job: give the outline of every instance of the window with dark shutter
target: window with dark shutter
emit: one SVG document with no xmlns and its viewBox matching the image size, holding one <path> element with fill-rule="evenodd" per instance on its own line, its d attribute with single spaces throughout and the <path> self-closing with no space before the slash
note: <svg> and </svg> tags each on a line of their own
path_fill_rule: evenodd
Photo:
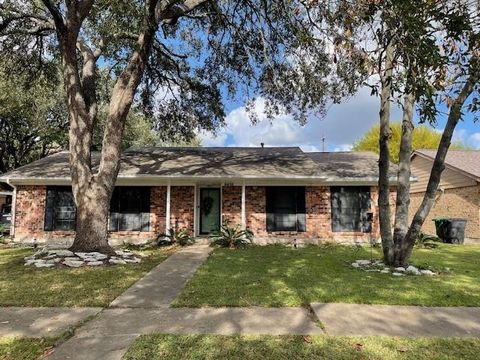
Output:
<svg viewBox="0 0 480 360">
<path fill-rule="evenodd" d="M 305 210 L 305 187 L 266 187 L 266 200 L 267 222 L 267 231 L 295 231 L 302 232 L 306 231 Z"/>
<path fill-rule="evenodd" d="M 64 230 L 68 231 L 75 230 L 76 209 L 72 192 L 71 187 L 54 186 L 56 187 L 47 187 L 47 192 L 45 209 L 44 230 L 47 231 Z"/>
<path fill-rule="evenodd" d="M 368 225 L 367 213 L 370 211 L 371 203 L 369 187 L 331 187 L 331 197 L 332 231 L 337 232 L 362 232 Z"/>
<path fill-rule="evenodd" d="M 110 206 L 110 212 L 109 231 L 149 231 L 150 215 L 150 187 L 116 187 L 113 193 Z"/>
</svg>

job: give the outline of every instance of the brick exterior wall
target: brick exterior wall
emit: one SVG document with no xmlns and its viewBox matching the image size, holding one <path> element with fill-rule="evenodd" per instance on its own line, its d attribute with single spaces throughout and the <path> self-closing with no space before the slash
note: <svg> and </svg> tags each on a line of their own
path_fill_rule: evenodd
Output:
<svg viewBox="0 0 480 360">
<path fill-rule="evenodd" d="M 374 216 L 374 223 L 371 235 L 360 232 L 332 232 L 331 225 L 331 211 L 330 186 L 306 186 L 306 232 L 267 232 L 266 227 L 266 194 L 265 187 L 251 186 L 246 186 L 246 213 L 247 227 L 252 230 L 258 242 L 263 243 L 275 242 L 284 240 L 288 242 L 294 239 L 307 240 L 310 242 L 333 241 L 344 242 L 369 242 L 372 235 L 374 239 L 379 239 L 378 210 L 378 192 L 377 187 L 370 187 L 371 197 L 371 210 Z M 396 192 L 395 188 L 391 188 L 391 204 L 393 212 L 395 206 Z"/>
<path fill-rule="evenodd" d="M 188 229 L 193 235 L 194 227 L 194 193 L 195 189 L 194 186 L 171 186 L 171 194 L 170 211 L 171 227 L 177 229 Z"/>
<path fill-rule="evenodd" d="M 368 242 L 370 238 L 369 234 L 344 232 L 331 232 L 331 220 L 330 187 L 324 186 L 306 186 L 306 232 L 278 232 L 270 233 L 266 231 L 266 192 L 264 186 L 246 186 L 246 225 L 254 233 L 256 240 L 260 243 L 283 241 L 289 242 L 294 239 L 316 243 L 322 241 L 359 242 Z M 15 222 L 16 232 L 15 241 L 33 242 L 33 238 L 39 242 L 59 242 L 64 241 L 66 245 L 74 237 L 74 232 L 48 231 L 43 231 L 46 190 L 46 186 L 18 186 L 17 194 Z M 127 231 L 110 233 L 111 244 L 120 244 L 124 241 L 140 243 L 164 233 L 166 222 L 166 186 L 151 187 L 150 224 L 150 232 L 137 232 Z M 171 186 L 170 222 L 172 227 L 189 229 L 193 234 L 194 226 L 194 194 L 195 188 L 191 186 Z M 234 224 L 241 224 L 241 186 L 236 186 L 222 187 L 222 214 L 223 220 L 229 220 Z M 371 187 L 372 209 L 374 215 L 373 234 L 374 238 L 379 238 L 378 219 L 378 192 L 376 187 Z M 394 209 L 395 189 L 392 189 L 392 209 Z"/>
<path fill-rule="evenodd" d="M 45 203 L 46 195 L 46 186 L 18 186 L 17 190 L 15 210 L 15 231 L 16 237 L 22 238 L 29 237 L 37 238 L 43 235 Z"/>
<path fill-rule="evenodd" d="M 75 232 L 73 231 L 44 231 L 44 217 L 46 197 L 46 186 L 18 186 L 17 191 L 15 211 L 15 241 L 30 243 L 34 242 L 43 243 L 53 243 L 67 246 L 72 242 Z M 125 241 L 136 243 L 140 243 L 153 238 L 160 234 L 165 232 L 166 191 L 166 187 L 151 187 L 150 220 L 150 231 L 146 232 L 132 231 L 109 232 L 110 243 L 115 245 L 121 244 Z"/>
<path fill-rule="evenodd" d="M 480 240 L 480 185 L 459 188 L 447 189 L 443 192 L 438 192 L 435 202 L 421 230 L 430 234 L 435 234 L 435 227 L 432 219 L 438 216 L 442 216 L 467 219 L 466 233 L 465 236 L 477 242 Z M 410 222 L 423 199 L 424 192 L 411 194 L 411 199 L 409 211 Z"/>
<path fill-rule="evenodd" d="M 255 237 L 263 237 L 268 235 L 266 231 L 266 194 L 265 187 L 255 186 L 247 186 L 245 190 L 245 195 L 246 199 L 245 203 L 246 217 L 246 226 L 254 233 Z"/>
<path fill-rule="evenodd" d="M 234 225 L 241 224 L 241 208 L 242 190 L 242 186 L 229 186 L 227 187 L 222 187 L 222 221 L 227 221 Z"/>
</svg>

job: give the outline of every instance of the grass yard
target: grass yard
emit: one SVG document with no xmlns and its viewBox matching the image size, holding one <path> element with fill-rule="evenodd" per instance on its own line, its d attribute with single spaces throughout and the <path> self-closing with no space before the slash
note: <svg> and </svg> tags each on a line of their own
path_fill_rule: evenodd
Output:
<svg viewBox="0 0 480 360">
<path fill-rule="evenodd" d="M 199 270 L 175 302 L 175 306 L 199 307 L 204 306 L 298 306 L 314 302 L 329 302 L 439 306 L 480 306 L 480 246 L 459 246 L 443 244 L 437 249 L 415 249 L 411 264 L 422 267 L 429 267 L 440 270 L 449 268 L 450 272 L 434 276 L 411 276 L 397 277 L 387 274 L 366 272 L 352 268 L 350 264 L 356 259 L 370 259 L 370 248 L 361 249 L 345 246 L 313 246 L 300 249 L 296 249 L 279 246 L 251 247 L 239 250 L 217 249 Z M 374 249 L 374 258 L 380 258 L 380 249 Z"/>
<path fill-rule="evenodd" d="M 0 337 L 0 360 L 33 360 L 37 359 L 52 347 L 55 341 L 48 339 L 28 339 L 22 338 Z"/>
<path fill-rule="evenodd" d="M 317 336 L 308 337 L 298 336 L 231 336 L 209 335 L 173 335 L 157 334 L 143 336 L 136 340 L 125 355 L 123 360 L 155 360 L 222 359 L 277 359 L 333 359 L 337 360 L 346 359 L 410 360 L 433 359 L 469 359 L 476 360 L 480 351 L 480 340 L 476 339 L 401 338 L 385 337 L 339 337 Z"/>
<path fill-rule="evenodd" d="M 24 266 L 23 258 L 32 254 L 32 249 L 4 248 L 0 250 L 0 306 L 64 306 L 68 307 L 101 306 L 107 306 L 110 302 L 143 276 L 156 265 L 168 257 L 175 250 L 171 248 L 162 248 L 140 252 L 141 255 L 148 256 L 139 264 L 119 265 L 97 268 L 87 267 L 72 269 L 53 269 L 37 268 L 30 266 Z"/>
</svg>

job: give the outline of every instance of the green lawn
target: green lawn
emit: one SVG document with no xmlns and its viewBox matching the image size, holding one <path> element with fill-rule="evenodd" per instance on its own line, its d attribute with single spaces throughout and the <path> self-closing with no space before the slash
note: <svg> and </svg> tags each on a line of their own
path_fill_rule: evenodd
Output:
<svg viewBox="0 0 480 360">
<path fill-rule="evenodd" d="M 209 335 L 172 335 L 157 334 L 143 336 L 136 340 L 125 355 L 123 360 L 140 360 L 207 359 L 211 360 L 218 359 L 273 359 L 277 360 L 304 359 L 330 359 L 334 360 L 349 359 L 407 360 L 436 359 L 469 359 L 476 360 L 480 351 L 480 339 L 399 338 L 387 337 L 340 337 L 314 336 L 305 338 L 301 336 L 231 336 Z"/>
<path fill-rule="evenodd" d="M 251 247 L 240 250 L 217 249 L 199 270 L 175 302 L 175 306 L 199 307 L 204 306 L 298 306 L 314 302 L 330 302 L 442 306 L 480 306 L 480 246 L 458 246 L 443 244 L 437 249 L 414 249 L 412 264 L 423 267 L 430 267 L 440 270 L 449 268 L 451 272 L 432 277 L 424 276 L 395 277 L 389 274 L 371 273 L 351 268 L 350 263 L 356 259 L 370 259 L 370 250 L 366 248 L 360 250 L 346 246 L 314 246 L 298 249 L 277 246 Z M 374 251 L 374 257 L 380 258 L 380 249 Z"/>
<path fill-rule="evenodd" d="M 49 339 L 30 339 L 20 338 L 4 337 L 0 337 L 0 360 L 33 360 L 37 359 L 49 349 L 54 345 L 54 341 Z"/>
<path fill-rule="evenodd" d="M 49 269 L 24 266 L 23 258 L 31 254 L 33 250 L 13 248 L 2 248 L 0 252 L 0 306 L 61 306 L 72 307 L 95 306 L 107 306 L 110 302 L 143 276 L 156 265 L 165 259 L 174 249 L 167 248 L 143 251 L 143 255 L 148 257 L 143 260 L 141 264 L 118 265 L 98 268 L 87 267 L 74 269 Z"/>
</svg>

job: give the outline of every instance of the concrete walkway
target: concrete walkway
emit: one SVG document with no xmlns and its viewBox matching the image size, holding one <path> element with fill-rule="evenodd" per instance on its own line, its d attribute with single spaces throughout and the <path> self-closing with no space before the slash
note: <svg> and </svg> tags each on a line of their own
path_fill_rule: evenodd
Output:
<svg viewBox="0 0 480 360">
<path fill-rule="evenodd" d="M 56 308 L 34 307 L 0 307 L 0 336 L 37 337 L 55 337 L 61 335 L 70 328 L 78 324 L 99 313 L 103 309 L 99 308 Z"/>
<path fill-rule="evenodd" d="M 168 307 L 173 300 L 178 296 L 187 282 L 193 275 L 201 264 L 205 261 L 213 249 L 206 245 L 194 245 L 185 248 L 173 254 L 160 264 L 111 303 L 110 307 L 152 308 L 164 307 Z"/>
<path fill-rule="evenodd" d="M 331 303 L 327 304 L 312 304 L 312 309 L 325 327 L 327 335 L 337 335 L 346 336 L 355 335 L 414 336 L 437 337 L 480 337 L 480 308 L 464 307 L 431 307 L 376 305 L 350 304 L 342 304 Z"/>
</svg>

